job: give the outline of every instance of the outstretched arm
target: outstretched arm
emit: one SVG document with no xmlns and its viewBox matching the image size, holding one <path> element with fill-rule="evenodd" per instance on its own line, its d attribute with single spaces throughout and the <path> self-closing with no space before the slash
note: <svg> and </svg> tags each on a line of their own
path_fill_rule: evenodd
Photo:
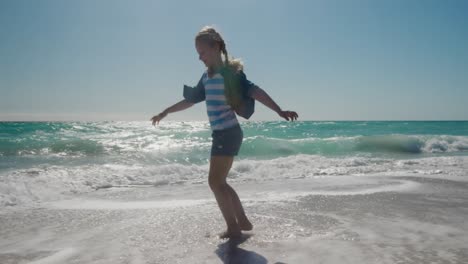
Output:
<svg viewBox="0 0 468 264">
<path fill-rule="evenodd" d="M 154 127 L 155 123 L 159 124 L 159 121 L 164 118 L 167 114 L 179 111 L 181 111 L 190 107 L 194 105 L 194 103 L 189 102 L 185 99 L 165 109 L 164 111 L 157 115 L 153 116 L 150 120 L 152 121 L 152 124 Z"/>
<path fill-rule="evenodd" d="M 260 102 L 274 111 L 280 116 L 285 119 L 289 121 L 297 120 L 298 116 L 297 112 L 291 111 L 283 111 L 266 92 L 262 89 L 258 87 L 252 92 L 251 97 Z"/>
</svg>

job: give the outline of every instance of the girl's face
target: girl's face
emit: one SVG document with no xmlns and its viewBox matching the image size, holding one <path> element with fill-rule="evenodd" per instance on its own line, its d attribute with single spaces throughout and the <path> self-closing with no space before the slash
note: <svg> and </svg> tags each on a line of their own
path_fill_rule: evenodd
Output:
<svg viewBox="0 0 468 264">
<path fill-rule="evenodd" d="M 218 45 L 211 46 L 207 43 L 203 41 L 196 41 L 196 49 L 199 55 L 199 59 L 208 67 L 212 67 L 216 65 L 216 63 L 220 61 L 221 57 Z"/>
</svg>

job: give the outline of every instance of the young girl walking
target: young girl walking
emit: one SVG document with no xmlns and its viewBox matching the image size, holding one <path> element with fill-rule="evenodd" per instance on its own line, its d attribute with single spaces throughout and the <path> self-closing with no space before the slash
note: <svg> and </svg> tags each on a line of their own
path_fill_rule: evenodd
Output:
<svg viewBox="0 0 468 264">
<path fill-rule="evenodd" d="M 184 100 L 173 105 L 151 119 L 153 125 L 157 124 L 168 114 L 186 109 L 201 101 L 206 101 L 207 111 L 212 132 L 212 145 L 208 181 L 227 225 L 227 231 L 220 234 L 220 238 L 237 238 L 241 236 L 241 231 L 247 231 L 252 230 L 253 226 L 247 217 L 237 194 L 233 188 L 225 181 L 234 159 L 238 153 L 243 139 L 243 133 L 235 114 L 248 118 L 253 114 L 255 99 L 274 111 L 282 118 L 293 121 L 299 117 L 295 111 L 283 111 L 271 98 L 266 92 L 246 79 L 241 62 L 235 59 L 229 59 L 225 43 L 221 35 L 213 27 L 205 27 L 195 36 L 195 46 L 201 60 L 207 68 L 195 88 L 184 86 Z"/>
</svg>

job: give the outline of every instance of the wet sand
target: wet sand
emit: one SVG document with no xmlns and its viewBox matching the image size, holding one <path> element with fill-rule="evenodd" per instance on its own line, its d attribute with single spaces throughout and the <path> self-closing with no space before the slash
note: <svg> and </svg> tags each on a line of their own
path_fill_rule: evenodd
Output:
<svg viewBox="0 0 468 264">
<path fill-rule="evenodd" d="M 224 222 L 207 185 L 113 188 L 106 189 L 60 201 L 51 202 L 32 208 L 11 207 L 0 210 L 0 263 L 244 263 L 426 263 L 468 263 L 468 183 L 461 178 L 457 179 L 438 175 L 431 177 L 340 176 L 282 181 L 239 183 L 233 185 L 244 202 L 244 206 L 254 226 L 254 230 L 247 233 L 241 241 L 219 240 L 216 235 L 224 229 Z"/>
</svg>

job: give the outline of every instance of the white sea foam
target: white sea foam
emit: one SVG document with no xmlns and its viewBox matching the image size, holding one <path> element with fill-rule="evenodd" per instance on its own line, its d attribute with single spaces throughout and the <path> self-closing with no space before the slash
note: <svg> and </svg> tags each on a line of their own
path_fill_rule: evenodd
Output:
<svg viewBox="0 0 468 264">
<path fill-rule="evenodd" d="M 293 190 L 287 191 L 283 190 L 267 191 L 259 191 L 249 197 L 248 195 L 244 200 L 251 201 L 274 201 L 297 200 L 297 198 L 311 195 L 332 196 L 342 196 L 363 195 L 367 195 L 375 193 L 388 192 L 406 192 L 414 190 L 418 188 L 420 184 L 416 182 L 407 180 L 398 180 L 381 182 L 377 181 L 369 181 L 364 185 L 355 184 L 352 180 L 345 183 L 342 182 L 332 186 L 323 185 L 323 182 L 311 182 L 305 186 L 293 187 L 289 186 L 288 188 Z M 307 186 L 310 184 L 320 185 L 318 189 L 317 186 Z"/>
<path fill-rule="evenodd" d="M 176 185 L 207 184 L 208 164 L 197 165 L 193 164 L 187 165 L 177 163 L 160 165 L 144 165 L 140 164 L 130 165 L 109 163 L 102 165 L 97 164 L 68 167 L 64 166 L 51 166 L 43 165 L 27 169 L 11 170 L 0 174 L 0 206 L 26 205 L 61 199 L 66 196 L 83 193 L 93 192 L 99 189 L 126 186 L 153 186 Z M 238 182 L 261 181 L 276 181 L 281 182 L 282 180 L 321 177 L 350 176 L 409 176 L 432 177 L 458 177 L 462 180 L 468 180 L 466 173 L 468 169 L 468 157 L 464 156 L 442 157 L 433 157 L 403 160 L 359 157 L 337 158 L 330 158 L 314 155 L 298 155 L 294 156 L 267 160 L 236 160 L 229 174 L 230 181 Z"/>
<path fill-rule="evenodd" d="M 210 202 L 213 202 L 213 200 L 178 200 L 154 201 L 122 201 L 94 200 L 90 200 L 77 199 L 73 200 L 64 200 L 53 202 L 48 203 L 47 206 L 54 208 L 65 209 L 85 209 L 98 210 L 102 209 L 117 210 L 140 209 L 163 208 L 167 208 L 182 207 L 198 205 Z"/>
<path fill-rule="evenodd" d="M 440 137 L 429 138 L 425 143 L 423 148 L 422 148 L 424 152 L 436 153 L 443 152 L 453 152 L 468 151 L 468 137 L 456 136 L 438 136 Z"/>
<path fill-rule="evenodd" d="M 56 264 L 66 263 L 69 258 L 78 253 L 77 249 L 71 248 L 66 248 L 61 250 L 60 250 L 51 255 L 41 259 L 34 261 L 28 263 L 31 264 L 53 264 L 58 263 Z"/>
</svg>

